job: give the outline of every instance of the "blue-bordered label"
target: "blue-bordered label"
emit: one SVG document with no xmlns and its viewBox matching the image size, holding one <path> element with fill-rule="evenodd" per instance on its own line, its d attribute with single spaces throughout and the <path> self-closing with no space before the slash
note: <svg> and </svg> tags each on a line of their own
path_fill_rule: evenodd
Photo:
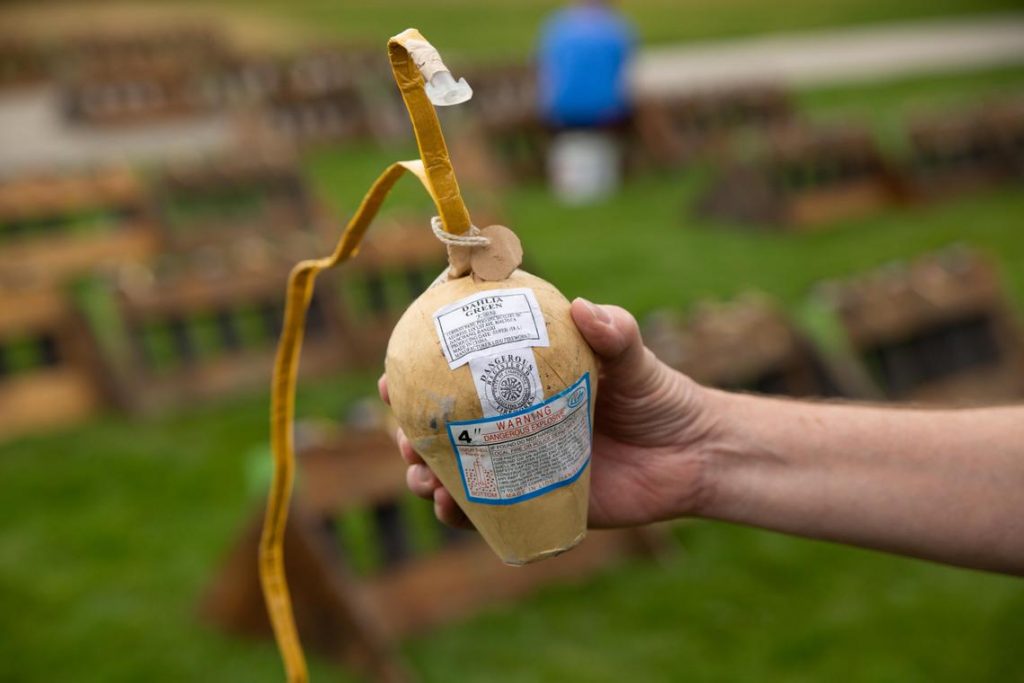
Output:
<svg viewBox="0 0 1024 683">
<path fill-rule="evenodd" d="M 572 385 L 549 399 L 525 409 L 504 415 L 473 420 L 447 423 L 447 428 L 467 498 L 473 502 L 497 505 L 513 504 L 570 484 L 580 476 L 590 461 L 592 437 L 590 414 L 591 393 L 588 372 Z"/>
</svg>

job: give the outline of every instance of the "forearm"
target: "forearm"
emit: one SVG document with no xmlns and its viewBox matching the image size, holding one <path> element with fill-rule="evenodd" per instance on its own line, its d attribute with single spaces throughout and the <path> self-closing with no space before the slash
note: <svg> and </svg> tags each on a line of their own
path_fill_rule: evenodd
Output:
<svg viewBox="0 0 1024 683">
<path fill-rule="evenodd" d="M 708 390 L 709 409 L 716 418 L 705 461 L 706 502 L 700 515 L 820 539 L 825 539 L 971 567 L 1024 574 L 1024 408 L 931 411 L 775 400 Z"/>
</svg>

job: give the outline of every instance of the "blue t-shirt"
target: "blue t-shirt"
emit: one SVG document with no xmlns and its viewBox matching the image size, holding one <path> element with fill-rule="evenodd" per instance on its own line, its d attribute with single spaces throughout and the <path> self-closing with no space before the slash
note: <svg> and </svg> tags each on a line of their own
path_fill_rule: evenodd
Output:
<svg viewBox="0 0 1024 683">
<path fill-rule="evenodd" d="M 596 5 L 583 5 L 565 9 L 555 14 L 546 24 L 542 33 L 539 58 L 539 85 L 541 113 L 551 124 L 563 126 L 593 126 L 616 122 L 626 116 L 630 108 L 626 81 L 628 63 L 635 41 L 633 30 L 625 20 L 608 8 Z"/>
</svg>

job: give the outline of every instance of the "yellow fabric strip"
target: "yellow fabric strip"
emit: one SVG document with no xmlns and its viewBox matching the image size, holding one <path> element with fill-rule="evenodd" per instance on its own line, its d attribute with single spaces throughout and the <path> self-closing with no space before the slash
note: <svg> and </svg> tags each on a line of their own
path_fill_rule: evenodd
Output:
<svg viewBox="0 0 1024 683">
<path fill-rule="evenodd" d="M 434 107 L 426 94 L 422 75 L 405 48 L 406 41 L 412 40 L 423 41 L 427 40 L 415 29 L 408 29 L 388 40 L 388 49 L 393 73 L 412 123 L 420 155 L 425 167 L 428 180 L 428 190 L 436 203 L 445 231 L 460 235 L 471 228 L 470 217 L 462 198 L 446 145 Z"/>
<path fill-rule="evenodd" d="M 366 231 L 395 182 L 407 171 L 416 176 L 432 197 L 447 231 L 460 235 L 470 228 L 470 218 L 462 199 L 436 114 L 424 91 L 422 77 L 405 50 L 404 41 L 410 39 L 424 40 L 417 30 L 410 29 L 389 40 L 388 48 L 393 72 L 410 115 L 422 159 L 395 163 L 387 168 L 375 181 L 346 227 L 333 253 L 325 258 L 303 261 L 292 270 L 288 281 L 283 327 L 273 369 L 271 403 L 271 439 L 274 467 L 259 550 L 259 573 L 271 623 L 284 663 L 287 680 L 291 683 L 307 683 L 308 671 L 295 623 L 284 567 L 284 537 L 294 477 L 294 419 L 297 373 L 307 311 L 318 273 L 334 267 L 355 255 Z"/>
<path fill-rule="evenodd" d="M 294 477 L 294 416 L 297 373 L 308 305 L 312 295 L 317 274 L 346 260 L 355 254 L 365 233 L 389 191 L 405 171 L 410 171 L 426 185 L 426 175 L 419 160 L 393 164 L 377 179 L 346 228 L 333 253 L 325 258 L 303 261 L 292 270 L 288 281 L 283 326 L 273 369 L 271 403 L 271 443 L 274 460 L 274 473 L 269 494 L 260 544 L 259 563 L 260 578 L 272 626 L 284 663 L 288 682 L 305 683 L 308 679 L 308 672 L 296 628 L 285 574 L 283 543 Z"/>
</svg>

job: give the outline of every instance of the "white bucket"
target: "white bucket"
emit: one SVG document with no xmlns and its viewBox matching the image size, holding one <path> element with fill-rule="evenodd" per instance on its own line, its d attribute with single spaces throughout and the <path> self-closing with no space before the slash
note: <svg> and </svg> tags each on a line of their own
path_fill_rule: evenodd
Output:
<svg viewBox="0 0 1024 683">
<path fill-rule="evenodd" d="M 611 134 L 599 131 L 574 131 L 558 134 L 552 142 L 548 158 L 548 175 L 551 188 L 556 197 L 565 204 L 579 205 L 592 203 L 612 194 L 618 189 L 620 182 L 620 156 L 617 141 Z"/>
</svg>

